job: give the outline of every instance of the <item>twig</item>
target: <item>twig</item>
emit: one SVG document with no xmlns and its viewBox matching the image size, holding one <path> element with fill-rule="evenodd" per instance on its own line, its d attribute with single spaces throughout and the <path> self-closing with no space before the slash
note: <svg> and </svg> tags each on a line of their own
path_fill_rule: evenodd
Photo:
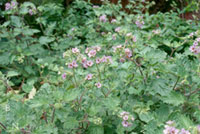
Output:
<svg viewBox="0 0 200 134">
<path fill-rule="evenodd" d="M 9 83 L 8 85 L 7 80 L 5 80 L 1 78 L 0 77 L 0 81 L 1 79 L 7 88 L 6 93 L 11 90 L 13 90 L 13 88 L 9 86 Z"/>
<path fill-rule="evenodd" d="M 200 92 L 200 88 L 197 88 L 197 89 L 193 91 L 188 94 L 184 95 L 187 96 L 189 98 L 191 95 L 197 93 L 199 90 Z"/>
<path fill-rule="evenodd" d="M 135 60 L 128 57 L 127 58 L 135 63 L 138 68 L 140 73 L 143 77 L 144 79 L 143 80 L 146 85 L 146 77 L 144 75 L 142 70 L 141 69 L 141 65 L 136 62 Z"/>
<path fill-rule="evenodd" d="M 0 121 L 0 124 L 3 128 L 4 129 L 6 130 L 7 129 L 5 125 L 3 125 Z"/>
</svg>

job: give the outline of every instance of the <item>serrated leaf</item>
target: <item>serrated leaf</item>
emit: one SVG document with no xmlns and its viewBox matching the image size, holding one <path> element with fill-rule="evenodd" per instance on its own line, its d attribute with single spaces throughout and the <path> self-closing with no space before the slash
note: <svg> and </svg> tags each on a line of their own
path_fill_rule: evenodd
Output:
<svg viewBox="0 0 200 134">
<path fill-rule="evenodd" d="M 167 96 L 163 96 L 162 100 L 166 103 L 171 104 L 175 106 L 177 106 L 184 103 L 184 98 L 182 94 L 181 96 L 181 94 L 174 91 L 170 92 Z"/>
</svg>

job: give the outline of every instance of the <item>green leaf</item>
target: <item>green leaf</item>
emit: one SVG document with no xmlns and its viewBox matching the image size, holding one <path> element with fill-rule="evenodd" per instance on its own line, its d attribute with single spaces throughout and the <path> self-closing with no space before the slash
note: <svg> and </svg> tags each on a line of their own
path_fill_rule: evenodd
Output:
<svg viewBox="0 0 200 134">
<path fill-rule="evenodd" d="M 11 24 L 16 27 L 21 27 L 22 25 L 21 18 L 17 16 L 11 16 Z"/>
<path fill-rule="evenodd" d="M 147 123 L 155 118 L 153 116 L 151 113 L 147 112 L 148 113 L 141 113 L 139 114 L 139 118 L 143 121 Z"/>
<path fill-rule="evenodd" d="M 64 95 L 64 100 L 67 102 L 71 101 L 77 98 L 80 93 L 81 92 L 77 89 L 73 89 L 66 91 Z"/>
<path fill-rule="evenodd" d="M 68 117 L 65 122 L 64 124 L 64 128 L 69 129 L 73 129 L 77 127 L 78 127 L 79 123 L 76 119 L 75 117 Z"/>
<path fill-rule="evenodd" d="M 47 44 L 55 40 L 56 39 L 52 37 L 42 36 L 39 38 L 39 43 L 43 45 L 46 44 Z"/>
<path fill-rule="evenodd" d="M 100 126 L 93 126 L 89 127 L 89 134 L 104 134 L 104 128 Z"/>
<path fill-rule="evenodd" d="M 162 100 L 166 103 L 171 104 L 175 106 L 177 106 L 184 103 L 185 99 L 184 98 L 182 94 L 181 96 L 181 94 L 174 91 L 171 92 L 171 93 L 166 96 L 163 96 Z"/>
<path fill-rule="evenodd" d="M 10 71 L 7 73 L 7 77 L 12 77 L 20 75 L 20 73 L 15 71 Z"/>
</svg>

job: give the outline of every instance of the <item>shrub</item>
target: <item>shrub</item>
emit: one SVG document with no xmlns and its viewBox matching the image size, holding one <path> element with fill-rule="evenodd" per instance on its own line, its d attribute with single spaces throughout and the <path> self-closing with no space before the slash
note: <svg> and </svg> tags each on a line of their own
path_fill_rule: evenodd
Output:
<svg viewBox="0 0 200 134">
<path fill-rule="evenodd" d="M 133 134 L 140 133 L 150 134 L 175 133 L 185 133 L 198 134 L 200 121 L 199 98 L 200 87 L 199 74 L 199 42 L 200 31 L 198 30 L 199 24 L 192 21 L 184 21 L 179 18 L 177 12 L 159 13 L 151 15 L 147 12 L 143 14 L 142 9 L 151 7 L 151 3 L 142 4 L 140 3 L 135 7 L 128 7 L 138 14 L 128 14 L 121 10 L 121 5 L 115 5 L 105 1 L 101 7 L 93 6 L 88 2 L 76 0 L 69 9 L 64 9 L 60 4 L 47 4 L 37 7 L 30 2 L 26 2 L 20 5 L 15 1 L 6 4 L 6 10 L 2 13 L 6 20 L 0 27 L 0 84 L 0 124 L 2 133 L 24 133 L 45 134 L 56 133 L 63 134 L 67 133 L 74 134 L 86 133 L 91 134 L 120 134 L 129 133 Z"/>
</svg>

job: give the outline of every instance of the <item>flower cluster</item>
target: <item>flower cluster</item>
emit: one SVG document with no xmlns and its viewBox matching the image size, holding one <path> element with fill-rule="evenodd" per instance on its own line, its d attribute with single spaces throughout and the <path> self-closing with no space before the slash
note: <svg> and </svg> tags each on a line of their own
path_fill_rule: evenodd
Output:
<svg viewBox="0 0 200 134">
<path fill-rule="evenodd" d="M 131 38 L 132 38 L 132 41 L 135 42 L 137 41 L 136 37 L 133 35 L 131 34 L 133 33 L 128 33 L 127 32 L 126 37 Z"/>
<path fill-rule="evenodd" d="M 122 126 L 125 127 L 129 127 L 133 124 L 132 123 L 135 119 L 132 115 L 131 116 L 129 112 L 127 112 L 124 111 L 120 113 L 120 117 L 122 118 Z"/>
<path fill-rule="evenodd" d="M 135 20 L 135 24 L 138 26 L 136 27 L 142 28 L 144 24 L 143 17 L 141 16 L 142 17 L 138 17 L 136 21 Z"/>
<path fill-rule="evenodd" d="M 183 128 L 180 130 L 175 127 L 175 122 L 170 120 L 171 121 L 166 122 L 165 129 L 163 130 L 163 134 L 189 134 L 191 133 L 187 130 L 186 130 Z"/>
<path fill-rule="evenodd" d="M 72 68 L 70 69 L 74 68 L 77 68 L 78 66 L 77 62 L 76 61 L 72 61 L 74 62 L 68 64 L 68 68 Z"/>
<path fill-rule="evenodd" d="M 9 10 L 17 8 L 18 3 L 15 1 L 11 1 L 11 3 L 7 2 L 5 5 L 5 10 Z"/>
<path fill-rule="evenodd" d="M 131 55 L 133 55 L 131 50 L 128 48 L 122 47 L 122 45 L 120 45 L 113 47 L 114 51 L 115 52 L 122 52 L 122 54 L 120 54 L 121 58 L 120 60 L 124 61 L 125 59 L 123 58 L 129 58 L 133 56 Z"/>
<path fill-rule="evenodd" d="M 195 54 L 199 54 L 200 52 L 200 48 L 199 44 L 200 42 L 200 38 L 197 38 L 193 43 L 193 45 L 189 48 L 191 52 Z"/>
</svg>

